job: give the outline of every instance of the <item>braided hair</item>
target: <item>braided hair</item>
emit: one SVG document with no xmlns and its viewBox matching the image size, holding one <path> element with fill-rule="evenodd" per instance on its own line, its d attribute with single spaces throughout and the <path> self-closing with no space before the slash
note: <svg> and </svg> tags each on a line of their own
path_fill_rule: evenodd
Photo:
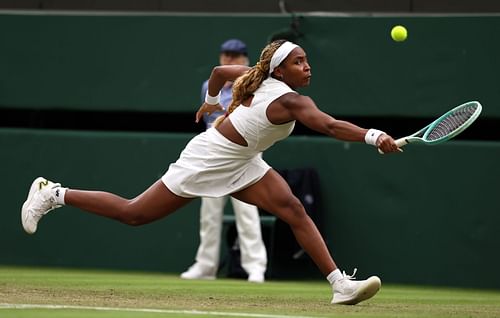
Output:
<svg viewBox="0 0 500 318">
<path fill-rule="evenodd" d="M 231 113 L 257 90 L 261 84 L 269 75 L 270 63 L 273 55 L 276 51 L 286 40 L 277 40 L 268 44 L 261 53 L 259 62 L 242 75 L 236 79 L 233 85 L 232 92 L 232 100 L 227 110 L 227 114 L 216 119 L 213 126 L 217 127 L 224 118 L 226 116 Z"/>
</svg>

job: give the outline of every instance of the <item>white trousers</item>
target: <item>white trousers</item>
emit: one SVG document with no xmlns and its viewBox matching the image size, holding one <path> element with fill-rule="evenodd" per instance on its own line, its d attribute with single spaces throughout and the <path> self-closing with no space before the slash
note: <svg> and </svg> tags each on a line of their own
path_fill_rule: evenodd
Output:
<svg viewBox="0 0 500 318">
<path fill-rule="evenodd" d="M 267 264 L 267 256 L 265 246 L 262 239 L 260 219 L 257 207 L 238 200 L 229 196 L 225 196 L 218 198 L 209 198 L 203 197 L 200 212 L 200 244 L 197 251 L 196 257 L 196 261 L 205 267 L 212 270 L 216 273 L 219 265 L 219 259 L 223 221 L 224 207 L 229 197 L 232 204 L 235 216 L 241 254 L 241 264 L 244 270 L 248 273 L 265 273 Z"/>
</svg>

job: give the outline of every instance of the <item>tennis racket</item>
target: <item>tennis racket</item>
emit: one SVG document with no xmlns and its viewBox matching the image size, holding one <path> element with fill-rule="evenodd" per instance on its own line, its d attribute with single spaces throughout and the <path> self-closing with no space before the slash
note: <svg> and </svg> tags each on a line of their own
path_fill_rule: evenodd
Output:
<svg viewBox="0 0 500 318">
<path fill-rule="evenodd" d="M 401 147 L 410 143 L 423 143 L 429 145 L 437 144 L 448 140 L 454 137 L 463 131 L 473 123 L 479 116 L 482 110 L 482 105 L 477 101 L 472 101 L 463 104 L 452 109 L 425 127 L 411 135 L 398 139 L 395 142 L 398 147 Z M 383 153 L 379 148 L 379 153 L 383 154 Z"/>
</svg>

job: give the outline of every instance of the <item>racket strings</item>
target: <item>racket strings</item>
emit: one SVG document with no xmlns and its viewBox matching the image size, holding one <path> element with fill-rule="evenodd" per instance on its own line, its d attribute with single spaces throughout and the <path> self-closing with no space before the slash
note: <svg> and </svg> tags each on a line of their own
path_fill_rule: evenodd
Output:
<svg viewBox="0 0 500 318">
<path fill-rule="evenodd" d="M 469 105 L 471 106 L 464 107 L 460 109 L 446 117 L 435 126 L 427 135 L 426 139 L 430 141 L 440 139 L 445 137 L 449 135 L 458 129 L 472 117 L 476 111 L 478 107 L 477 105 Z"/>
</svg>

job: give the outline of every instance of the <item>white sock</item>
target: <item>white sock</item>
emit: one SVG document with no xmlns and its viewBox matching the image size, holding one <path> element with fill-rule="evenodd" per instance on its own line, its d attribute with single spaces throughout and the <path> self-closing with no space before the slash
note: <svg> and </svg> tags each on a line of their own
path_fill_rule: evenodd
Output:
<svg viewBox="0 0 500 318">
<path fill-rule="evenodd" d="M 53 189 L 57 204 L 61 205 L 65 205 L 65 201 L 64 200 L 66 192 L 69 189 L 67 188 L 62 187 L 58 187 Z"/>
<path fill-rule="evenodd" d="M 339 279 L 343 278 L 343 276 L 340 270 L 338 268 L 333 271 L 327 276 L 327 279 L 331 285 L 333 285 L 335 281 L 339 280 Z"/>
</svg>

